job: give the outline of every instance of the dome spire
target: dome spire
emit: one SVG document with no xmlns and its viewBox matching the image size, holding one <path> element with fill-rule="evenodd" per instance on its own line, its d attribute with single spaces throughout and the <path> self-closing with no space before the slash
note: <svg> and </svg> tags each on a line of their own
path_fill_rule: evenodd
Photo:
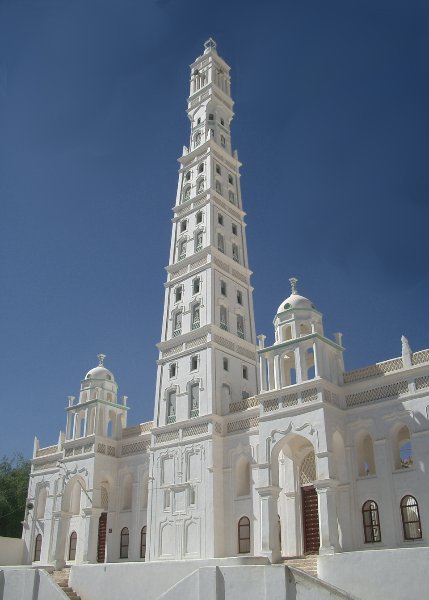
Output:
<svg viewBox="0 0 429 600">
<path fill-rule="evenodd" d="M 217 46 L 216 42 L 211 37 L 206 41 L 205 40 L 204 45 L 205 53 L 209 52 L 211 49 L 215 50 Z"/>
<path fill-rule="evenodd" d="M 296 285 L 298 281 L 298 279 L 294 277 L 293 277 L 289 279 L 289 281 L 291 285 L 291 294 L 293 295 L 297 295 L 298 293 Z"/>
<path fill-rule="evenodd" d="M 104 366 L 104 360 L 106 357 L 106 355 L 101 353 L 97 355 L 97 356 L 99 360 L 99 366 Z"/>
</svg>

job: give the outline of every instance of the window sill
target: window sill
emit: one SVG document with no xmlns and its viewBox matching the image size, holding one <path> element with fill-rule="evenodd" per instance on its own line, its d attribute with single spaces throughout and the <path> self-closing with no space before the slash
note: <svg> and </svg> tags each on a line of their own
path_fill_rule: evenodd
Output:
<svg viewBox="0 0 429 600">
<path fill-rule="evenodd" d="M 405 468 L 402 468 L 393 470 L 392 473 L 393 475 L 397 474 L 409 472 L 414 472 L 417 470 L 416 467 L 409 467 Z"/>
</svg>

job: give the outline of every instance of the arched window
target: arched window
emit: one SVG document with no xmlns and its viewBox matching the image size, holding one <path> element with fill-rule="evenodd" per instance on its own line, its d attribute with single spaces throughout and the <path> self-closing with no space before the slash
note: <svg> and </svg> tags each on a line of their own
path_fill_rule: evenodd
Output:
<svg viewBox="0 0 429 600">
<path fill-rule="evenodd" d="M 406 540 L 422 539 L 422 531 L 417 500 L 411 494 L 403 497 L 400 504 L 404 538 Z"/>
<path fill-rule="evenodd" d="M 198 173 L 202 173 L 204 170 L 204 163 L 201 163 L 198 167 Z"/>
<path fill-rule="evenodd" d="M 196 214 L 196 224 L 198 224 L 202 223 L 203 219 L 203 213 L 202 211 L 198 211 Z"/>
<path fill-rule="evenodd" d="M 240 518 L 238 525 L 238 554 L 250 553 L 250 520 L 246 515 Z"/>
<path fill-rule="evenodd" d="M 167 401 L 167 424 L 173 423 L 176 422 L 176 392 L 175 390 L 171 390 L 168 394 Z"/>
<path fill-rule="evenodd" d="M 112 437 L 113 435 L 113 424 L 112 420 L 109 419 L 108 423 L 107 424 L 106 436 L 108 437 Z"/>
<path fill-rule="evenodd" d="M 222 192 L 222 186 L 220 181 L 218 180 L 216 180 L 215 185 L 215 189 L 217 193 L 221 194 Z"/>
<path fill-rule="evenodd" d="M 190 418 L 194 418 L 199 416 L 199 384 L 197 383 L 190 386 Z"/>
<path fill-rule="evenodd" d="M 201 231 L 197 231 L 195 235 L 195 239 L 194 243 L 195 245 L 194 247 L 196 252 L 200 251 L 203 247 L 203 232 Z"/>
<path fill-rule="evenodd" d="M 200 304 L 198 303 L 193 305 L 192 310 L 192 319 L 191 328 L 192 330 L 197 329 L 200 327 Z"/>
<path fill-rule="evenodd" d="M 395 451 L 395 468 L 398 469 L 409 468 L 413 466 L 413 458 L 411 441 L 410 436 L 410 432 L 407 426 L 403 425 L 397 432 L 396 435 L 394 453 Z"/>
<path fill-rule="evenodd" d="M 191 179 L 191 171 L 188 171 L 185 176 L 185 180 L 188 181 Z"/>
<path fill-rule="evenodd" d="M 77 536 L 77 532 L 73 531 L 70 536 L 69 543 L 69 547 L 68 560 L 73 561 L 74 561 L 76 556 Z"/>
<path fill-rule="evenodd" d="M 129 473 L 124 476 L 122 483 L 122 510 L 131 510 L 132 504 L 132 490 L 133 484 L 132 477 Z"/>
<path fill-rule="evenodd" d="M 242 456 L 237 462 L 236 469 L 236 494 L 238 497 L 250 495 L 251 479 L 250 466 L 250 462 L 246 457 Z"/>
<path fill-rule="evenodd" d="M 37 507 L 36 518 L 39 519 L 43 519 L 44 517 L 46 504 L 47 496 L 47 489 L 48 488 L 44 487 L 40 489 L 37 501 Z"/>
<path fill-rule="evenodd" d="M 70 512 L 75 515 L 80 514 L 81 500 L 81 495 L 82 489 L 79 481 L 75 480 L 72 484 L 73 485 L 70 496 Z"/>
<path fill-rule="evenodd" d="M 42 544 L 42 535 L 38 534 L 35 539 L 34 553 L 34 557 L 33 560 L 36 561 L 40 561 L 41 552 Z"/>
<path fill-rule="evenodd" d="M 194 295 L 200 292 L 200 279 L 201 278 L 197 277 L 193 280 L 192 291 L 193 295 Z"/>
<path fill-rule="evenodd" d="M 198 180 L 197 185 L 197 193 L 201 193 L 204 191 L 205 187 L 205 182 L 204 177 L 202 177 Z"/>
<path fill-rule="evenodd" d="M 186 240 L 182 240 L 179 245 L 178 252 L 178 259 L 179 261 L 184 259 L 185 257 L 186 259 L 186 248 L 187 250 L 186 244 Z"/>
<path fill-rule="evenodd" d="M 173 325 L 173 337 L 175 337 L 181 334 L 182 328 L 182 312 L 178 312 L 174 314 Z"/>
<path fill-rule="evenodd" d="M 121 530 L 120 539 L 120 557 L 121 559 L 126 558 L 128 558 L 129 538 L 129 530 L 126 526 Z"/>
<path fill-rule="evenodd" d="M 372 500 L 368 500 L 363 504 L 362 509 L 362 513 L 364 533 L 364 539 L 365 543 L 381 542 L 381 534 L 379 517 L 378 506 L 376 502 Z"/>
<path fill-rule="evenodd" d="M 140 554 L 140 558 L 141 558 L 145 559 L 146 553 L 146 542 L 147 530 L 147 526 L 144 526 L 141 530 L 141 535 Z"/>
<path fill-rule="evenodd" d="M 359 476 L 363 477 L 376 474 L 375 465 L 373 443 L 371 436 L 367 433 L 361 433 L 357 440 L 357 450 L 358 472 Z"/>
</svg>

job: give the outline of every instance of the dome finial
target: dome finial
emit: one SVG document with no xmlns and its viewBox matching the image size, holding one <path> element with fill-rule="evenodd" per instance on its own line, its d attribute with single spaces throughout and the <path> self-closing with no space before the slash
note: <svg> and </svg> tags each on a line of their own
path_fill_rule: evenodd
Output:
<svg viewBox="0 0 429 600">
<path fill-rule="evenodd" d="M 99 360 L 99 366 L 104 366 L 104 360 L 106 357 L 106 355 L 101 353 L 97 355 L 97 356 Z"/>
<path fill-rule="evenodd" d="M 289 281 L 291 285 L 291 294 L 296 296 L 297 292 L 298 294 L 296 285 L 298 281 L 298 279 L 294 277 L 293 277 L 289 279 Z"/>
</svg>

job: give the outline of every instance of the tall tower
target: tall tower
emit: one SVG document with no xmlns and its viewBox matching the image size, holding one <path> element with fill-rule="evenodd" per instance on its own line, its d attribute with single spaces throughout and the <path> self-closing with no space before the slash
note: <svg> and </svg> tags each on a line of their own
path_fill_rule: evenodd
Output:
<svg viewBox="0 0 429 600">
<path fill-rule="evenodd" d="M 238 152 L 232 152 L 230 126 L 233 116 L 233 102 L 230 95 L 230 68 L 217 53 L 215 42 L 210 38 L 204 45 L 204 53 L 191 65 L 190 92 L 187 111 L 191 126 L 189 147 L 185 147 L 181 156 L 167 277 L 157 379 L 152 446 L 152 476 L 150 488 L 150 559 L 224 556 L 223 523 L 223 507 L 225 502 L 223 450 L 224 415 L 228 415 L 230 405 L 255 394 L 257 390 L 255 332 L 253 306 L 240 184 Z"/>
</svg>

